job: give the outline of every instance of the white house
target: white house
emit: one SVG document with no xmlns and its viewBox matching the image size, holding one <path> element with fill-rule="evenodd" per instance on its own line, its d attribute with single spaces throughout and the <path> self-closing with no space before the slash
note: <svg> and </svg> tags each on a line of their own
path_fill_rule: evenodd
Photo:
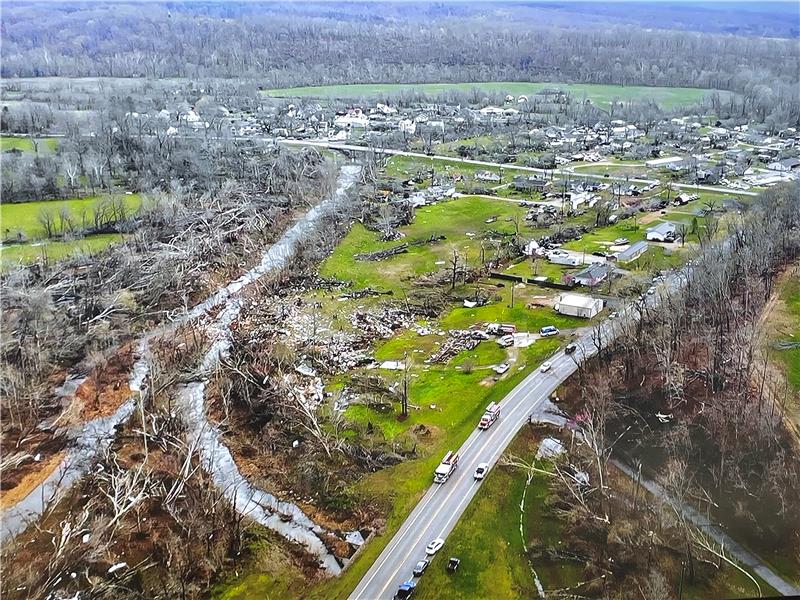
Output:
<svg viewBox="0 0 800 600">
<path fill-rule="evenodd" d="M 566 293 L 558 296 L 554 306 L 555 310 L 561 314 L 586 318 L 592 318 L 602 311 L 603 307 L 603 300 L 579 294 Z"/>
<path fill-rule="evenodd" d="M 676 226 L 674 223 L 667 221 L 668 222 L 661 223 L 646 230 L 646 238 L 648 241 L 669 242 L 675 241 L 676 233 Z"/>
</svg>

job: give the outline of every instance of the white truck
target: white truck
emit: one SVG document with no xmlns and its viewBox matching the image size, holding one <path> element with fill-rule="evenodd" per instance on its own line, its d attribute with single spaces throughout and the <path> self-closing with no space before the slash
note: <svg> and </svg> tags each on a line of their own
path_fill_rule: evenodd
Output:
<svg viewBox="0 0 800 600">
<path fill-rule="evenodd" d="M 456 468 L 459 460 L 459 455 L 449 450 L 435 470 L 434 477 L 434 482 L 441 484 L 447 481 L 448 478 L 452 475 Z"/>
<path fill-rule="evenodd" d="M 482 430 L 486 430 L 497 420 L 500 415 L 500 406 L 498 403 L 492 402 L 487 407 L 479 422 L 478 428 Z"/>
</svg>

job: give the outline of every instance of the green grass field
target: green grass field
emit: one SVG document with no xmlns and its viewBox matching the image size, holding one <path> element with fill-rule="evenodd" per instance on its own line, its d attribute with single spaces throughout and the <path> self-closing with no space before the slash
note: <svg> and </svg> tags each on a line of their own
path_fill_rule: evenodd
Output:
<svg viewBox="0 0 800 600">
<path fill-rule="evenodd" d="M 122 241 L 123 234 L 99 234 L 80 239 L 67 241 L 52 241 L 0 246 L 0 270 L 7 270 L 21 264 L 29 264 L 42 260 L 55 261 L 65 259 L 80 253 L 92 254 L 102 250 L 111 244 Z"/>
<path fill-rule="evenodd" d="M 64 210 L 77 230 L 91 225 L 93 216 L 99 205 L 111 196 L 97 196 L 88 198 L 61 200 L 0 204 L 0 226 L 3 240 L 25 239 L 22 243 L 7 244 L 0 247 L 0 268 L 4 271 L 21 264 L 29 264 L 42 260 L 56 261 L 68 258 L 78 253 L 96 253 L 113 243 L 121 241 L 124 237 L 119 234 L 98 234 L 76 239 L 54 240 L 45 240 L 46 232 L 39 218 L 43 211 L 49 211 L 54 217 L 59 232 L 60 216 Z M 120 195 L 130 214 L 139 209 L 141 205 L 141 197 L 137 194 Z"/>
<path fill-rule="evenodd" d="M 538 597 L 536 586 L 527 561 L 519 527 L 520 504 L 528 475 L 523 470 L 505 466 L 496 466 L 486 477 L 478 493 L 447 540 L 444 550 L 434 559 L 418 585 L 419 599 L 449 598 L 460 599 L 491 598 L 500 600 Z M 548 494 L 548 483 L 546 475 L 535 475 L 525 496 L 523 527 L 525 532 L 526 542 L 558 546 L 562 533 L 561 523 L 545 509 L 544 502 Z M 545 590 L 571 586 L 581 581 L 582 564 L 541 560 L 534 566 Z M 526 427 L 510 445 L 506 453 L 527 460 L 534 459 L 538 438 Z M 456 574 L 448 573 L 445 567 L 449 556 L 456 556 L 462 561 Z M 540 469 L 547 466 L 539 463 Z"/>
<path fill-rule="evenodd" d="M 652 100 L 665 107 L 672 107 L 691 104 L 699 101 L 712 90 L 692 88 L 681 88 L 584 84 L 513 82 L 481 82 L 477 83 L 374 84 L 364 84 L 316 86 L 267 90 L 264 94 L 277 97 L 332 97 L 344 99 L 359 98 L 367 98 L 371 99 L 395 95 L 410 91 L 433 95 L 456 91 L 496 92 L 517 95 L 529 95 L 545 89 L 557 89 L 570 93 L 578 99 L 586 97 L 599 104 L 608 104 L 614 100 Z"/>
<path fill-rule="evenodd" d="M 800 341 L 800 279 L 790 278 L 783 283 L 779 293 L 783 304 L 783 314 L 781 320 L 781 331 L 778 339 L 786 341 Z M 800 347 L 791 349 L 776 350 L 776 354 L 785 366 L 787 379 L 795 391 L 800 391 Z"/>
<path fill-rule="evenodd" d="M 377 239 L 377 234 L 368 230 L 360 224 L 356 224 L 330 257 L 322 265 L 319 272 L 324 276 L 353 281 L 356 286 L 361 288 L 370 286 L 380 289 L 401 290 L 408 287 L 408 279 L 430 272 L 447 268 L 447 261 L 452 259 L 454 250 L 459 253 L 460 260 L 474 265 L 479 258 L 482 233 L 490 231 L 513 233 L 515 226 L 512 219 L 516 217 L 524 218 L 525 209 L 513 203 L 474 197 L 462 197 L 419 209 L 413 223 L 399 229 L 408 236 L 400 241 L 382 242 Z M 355 254 L 387 249 L 405 241 L 427 238 L 432 235 L 443 235 L 447 238 L 442 242 L 413 247 L 407 252 L 382 261 L 358 261 L 353 258 Z M 490 258 L 492 245 L 486 242 L 486 256 Z M 484 223 L 488 218 L 497 216 L 497 221 L 490 224 Z"/>
<path fill-rule="evenodd" d="M 19 150 L 23 152 L 34 152 L 34 144 L 30 137 L 20 137 L 0 136 L 0 152 L 5 152 L 11 150 Z M 52 151 L 56 149 L 59 143 L 59 139 L 55 138 L 37 138 L 37 142 L 39 146 L 39 151 Z"/>
<path fill-rule="evenodd" d="M 52 212 L 57 220 L 62 211 L 66 209 L 70 218 L 79 229 L 83 224 L 90 225 L 97 207 L 104 201 L 112 197 L 110 195 L 62 200 L 38 201 L 0 204 L 0 222 L 3 238 L 14 238 L 19 231 L 29 239 L 41 239 L 47 235 L 39 219 L 43 211 Z M 141 205 L 141 197 L 137 194 L 128 194 L 119 196 L 124 202 L 128 210 L 132 213 L 139 209 Z"/>
</svg>

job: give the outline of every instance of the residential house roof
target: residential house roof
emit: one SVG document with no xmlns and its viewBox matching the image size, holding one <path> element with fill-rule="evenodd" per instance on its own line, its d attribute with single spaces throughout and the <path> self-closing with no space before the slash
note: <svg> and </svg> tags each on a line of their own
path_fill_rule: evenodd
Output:
<svg viewBox="0 0 800 600">
<path fill-rule="evenodd" d="M 629 246 L 628 248 L 617 255 L 617 260 L 621 262 L 628 262 L 634 260 L 649 248 L 649 244 L 645 241 L 637 241 Z"/>
</svg>

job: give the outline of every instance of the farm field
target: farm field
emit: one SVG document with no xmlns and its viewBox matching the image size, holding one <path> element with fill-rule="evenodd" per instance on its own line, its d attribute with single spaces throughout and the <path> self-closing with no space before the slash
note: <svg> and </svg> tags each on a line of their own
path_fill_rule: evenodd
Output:
<svg viewBox="0 0 800 600">
<path fill-rule="evenodd" d="M 70 239 L 68 233 L 66 239 L 47 239 L 46 231 L 40 220 L 43 211 L 47 211 L 53 220 L 55 232 L 62 233 L 62 221 L 69 221 L 76 231 L 91 226 L 96 211 L 115 197 L 109 195 L 84 198 L 0 204 L 0 224 L 3 240 L 18 241 L 20 243 L 8 243 L 0 246 L 0 268 L 5 271 L 18 264 L 29 264 L 42 259 L 53 261 L 67 258 L 79 252 L 97 252 L 111 244 L 123 239 L 122 234 L 112 233 L 97 234 Z M 137 194 L 116 195 L 124 204 L 130 215 L 141 207 L 141 197 Z"/>
<path fill-rule="evenodd" d="M 48 241 L 0 246 L 0 270 L 5 271 L 18 264 L 29 264 L 42 259 L 53 261 L 68 258 L 78 253 L 93 253 L 101 251 L 109 245 L 123 240 L 123 234 L 98 234 L 74 240 L 64 241 Z"/>
<path fill-rule="evenodd" d="M 0 152 L 4 152 L 12 150 L 18 150 L 22 152 L 28 152 L 32 153 L 35 149 L 33 140 L 28 137 L 0 136 Z M 52 151 L 56 149 L 59 143 L 59 138 L 48 138 L 36 138 L 40 150 Z"/>
<path fill-rule="evenodd" d="M 110 195 L 103 195 L 91 197 L 62 200 L 37 201 L 0 204 L 0 223 L 2 223 L 2 235 L 4 239 L 15 237 L 18 232 L 23 233 L 28 239 L 37 239 L 45 237 L 46 233 L 39 219 L 42 211 L 48 211 L 55 215 L 57 220 L 66 208 L 67 213 L 77 227 L 81 227 L 83 223 L 90 224 L 97 209 L 103 202 L 115 197 Z M 137 194 L 127 194 L 115 196 L 124 202 L 126 209 L 132 213 L 139 209 L 141 205 L 141 197 Z"/>
<path fill-rule="evenodd" d="M 661 87 L 601 85 L 597 84 L 538 83 L 524 82 L 477 82 L 473 83 L 380 84 L 357 84 L 274 89 L 265 91 L 267 95 L 278 97 L 304 97 L 371 98 L 387 96 L 411 91 L 428 94 L 440 94 L 452 91 L 467 92 L 474 90 L 478 92 L 496 92 L 516 95 L 533 94 L 544 89 L 558 89 L 570 93 L 577 98 L 587 97 L 596 103 L 607 104 L 615 100 L 652 100 L 667 108 L 691 104 L 700 100 L 711 91 L 706 89 Z"/>
</svg>

